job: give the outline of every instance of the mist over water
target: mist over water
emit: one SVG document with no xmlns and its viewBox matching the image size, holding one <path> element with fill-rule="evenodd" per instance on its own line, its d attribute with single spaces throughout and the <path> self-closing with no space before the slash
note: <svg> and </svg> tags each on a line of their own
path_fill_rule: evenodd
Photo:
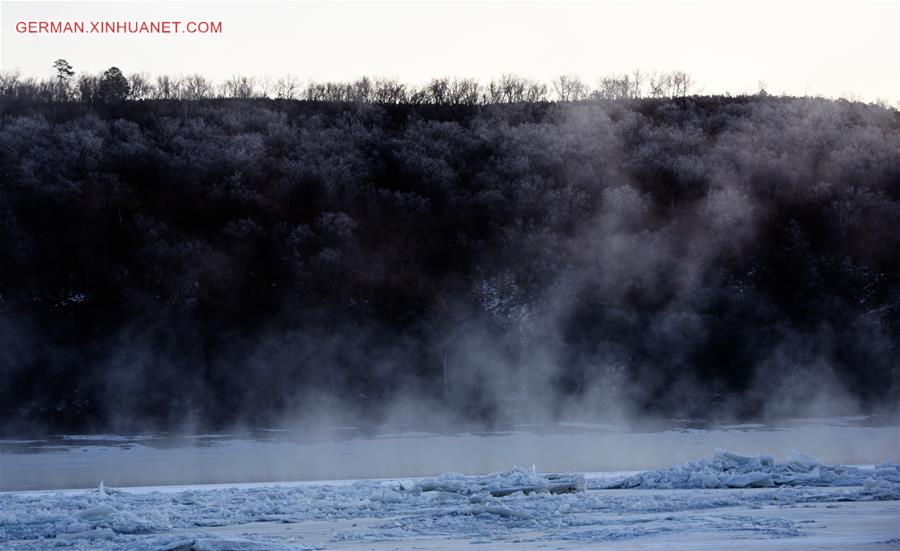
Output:
<svg viewBox="0 0 900 551">
<path fill-rule="evenodd" d="M 243 427 L 405 426 L 429 431 L 558 421 L 609 421 L 630 426 L 662 419 L 750 420 L 897 412 L 900 230 L 900 123 L 895 110 L 844 101 L 757 97 L 451 107 L 267 101 L 167 101 L 104 105 L 6 105 L 0 128 L 2 258 L 0 276 L 0 401 L 8 433 L 203 431 Z"/>
</svg>

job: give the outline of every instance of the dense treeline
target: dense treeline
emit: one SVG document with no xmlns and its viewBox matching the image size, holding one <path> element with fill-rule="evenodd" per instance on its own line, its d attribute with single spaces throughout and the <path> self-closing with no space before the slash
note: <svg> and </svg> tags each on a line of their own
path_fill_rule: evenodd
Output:
<svg viewBox="0 0 900 551">
<path fill-rule="evenodd" d="M 563 75 L 548 84 L 509 73 L 484 84 L 473 78 L 439 77 L 420 85 L 407 84 L 391 78 L 365 76 L 351 82 L 301 82 L 297 77 L 287 76 L 274 80 L 235 75 L 223 82 L 216 83 L 200 74 L 151 76 L 144 73 L 125 74 L 117 67 L 112 67 L 100 74 L 85 73 L 77 75 L 72 65 L 62 58 L 53 63 L 56 76 L 43 80 L 23 77 L 15 72 L 0 73 L 0 102 L 67 102 L 106 103 L 118 101 L 161 100 L 201 100 L 217 98 L 263 98 L 312 101 L 393 104 L 479 105 L 528 102 L 632 99 L 642 97 L 685 97 L 691 93 L 694 83 L 692 77 L 683 71 L 618 74 L 602 77 L 593 88 L 575 75 Z"/>
<path fill-rule="evenodd" d="M 353 404 L 377 419 L 385 404 L 410 396 L 463 417 L 494 420 L 534 413 L 607 412 L 615 408 L 664 414 L 794 412 L 819 398 L 855 400 L 865 409 L 895 404 L 900 392 L 897 351 L 900 343 L 900 120 L 896 111 L 850 102 L 756 96 L 498 105 L 384 105 L 256 99 L 109 103 L 5 102 L 0 128 L 0 401 L 3 417 L 70 428 L 147 420 L 166 425 L 188 417 L 218 423 L 238 420 L 262 423 L 315 408 L 321 395 Z"/>
</svg>

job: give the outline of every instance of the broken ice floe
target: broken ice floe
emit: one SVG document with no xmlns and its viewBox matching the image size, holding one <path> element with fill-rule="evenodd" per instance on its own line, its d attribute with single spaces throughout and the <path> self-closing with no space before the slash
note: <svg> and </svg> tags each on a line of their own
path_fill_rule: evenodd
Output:
<svg viewBox="0 0 900 551">
<path fill-rule="evenodd" d="M 767 454 L 750 456 L 717 449 L 712 459 L 700 459 L 666 469 L 643 472 L 611 481 L 600 482 L 598 488 L 610 489 L 631 488 L 656 489 L 751 488 L 794 486 L 862 486 L 870 488 L 900 485 L 900 464 L 884 463 L 871 469 L 844 465 L 826 465 L 814 457 L 795 451 L 791 452 L 783 462 L 777 462 L 773 456 Z"/>
<path fill-rule="evenodd" d="M 868 468 L 825 464 L 809 456 L 794 452 L 781 462 L 769 455 L 745 456 L 719 450 L 712 459 L 697 460 L 678 467 L 612 479 L 604 475 L 593 475 L 586 480 L 582 475 L 550 475 L 522 469 L 480 476 L 449 474 L 419 480 L 362 480 L 350 483 L 310 483 L 206 488 L 198 486 L 176 491 L 114 489 L 105 486 L 85 491 L 0 493 L 0 548 L 33 551 L 57 546 L 75 550 L 132 549 L 136 551 L 303 548 L 307 543 L 287 539 L 298 532 L 253 534 L 253 541 L 236 540 L 230 528 L 262 522 L 294 524 L 314 521 L 336 522 L 331 542 L 379 542 L 409 538 L 461 538 L 483 543 L 502 538 L 539 542 L 570 540 L 583 543 L 630 539 L 666 533 L 686 533 L 711 530 L 763 537 L 793 537 L 803 531 L 800 523 L 768 514 L 750 519 L 733 513 L 712 515 L 713 511 L 743 507 L 755 510 L 768 504 L 780 507 L 805 504 L 900 499 L 900 466 L 888 463 Z M 758 486 L 780 486 L 775 489 L 722 491 L 708 488 L 741 488 Z M 667 488 L 693 488 L 683 492 L 653 491 Z"/>
<path fill-rule="evenodd" d="M 541 474 L 519 468 L 510 471 L 479 476 L 469 476 L 456 473 L 447 473 L 435 478 L 425 479 L 414 484 L 411 489 L 422 492 L 444 492 L 465 495 L 490 495 L 494 497 L 502 497 L 519 492 L 524 494 L 539 493 L 561 494 L 581 491 L 585 490 L 585 477 L 579 474 Z"/>
</svg>

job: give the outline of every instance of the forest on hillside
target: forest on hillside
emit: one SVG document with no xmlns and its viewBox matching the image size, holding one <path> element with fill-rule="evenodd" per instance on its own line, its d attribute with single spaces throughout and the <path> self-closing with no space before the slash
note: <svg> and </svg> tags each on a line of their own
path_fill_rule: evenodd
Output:
<svg viewBox="0 0 900 551">
<path fill-rule="evenodd" d="M 867 412 L 896 406 L 900 391 L 900 116 L 896 110 L 839 99 L 682 96 L 485 103 L 338 101 L 250 98 L 153 99 L 98 102 L 6 97 L 0 103 L 0 411 L 7 422 L 61 429 L 144 426 L 171 427 L 188 418 L 217 427 L 236 422 L 268 426 L 331 401 L 378 419 L 397 400 L 412 399 L 460 419 L 493 422 L 544 416 L 627 414 L 747 417 L 797 413 L 818 400 L 843 401 Z"/>
</svg>

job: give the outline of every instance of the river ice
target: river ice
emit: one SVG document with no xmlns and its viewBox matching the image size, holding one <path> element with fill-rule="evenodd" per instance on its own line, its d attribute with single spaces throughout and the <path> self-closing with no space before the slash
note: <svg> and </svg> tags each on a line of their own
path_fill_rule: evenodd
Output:
<svg viewBox="0 0 900 551">
<path fill-rule="evenodd" d="M 617 549 L 900 549 L 900 429 L 893 420 L 837 418 L 793 421 L 774 425 L 713 426 L 700 429 L 676 425 L 663 430 L 588 424 L 514 427 L 506 431 L 439 434 L 388 430 L 371 436 L 347 430 L 311 437 L 287 430 L 248 434 L 168 436 L 76 435 L 0 441 L 0 548 L 16 550 L 73 549 L 143 550 L 346 549 L 583 549 L 589 547 Z"/>
<path fill-rule="evenodd" d="M 690 547 L 729 548 L 775 547 L 896 548 L 900 539 L 900 466 L 889 462 L 875 466 L 828 465 L 797 451 L 780 460 L 769 455 L 748 456 L 716 449 L 714 456 L 667 469 L 629 474 L 591 473 L 552 478 L 525 467 L 478 477 L 451 473 L 432 478 L 116 489 L 101 485 L 94 489 L 0 493 L 0 548 L 22 550 L 59 549 L 210 550 L 243 549 L 329 549 L 333 548 L 428 549 L 484 544 L 490 549 L 529 546 L 576 548 L 594 544 L 622 548 L 691 543 Z M 551 489 L 561 480 L 573 483 L 555 494 Z"/>
</svg>

